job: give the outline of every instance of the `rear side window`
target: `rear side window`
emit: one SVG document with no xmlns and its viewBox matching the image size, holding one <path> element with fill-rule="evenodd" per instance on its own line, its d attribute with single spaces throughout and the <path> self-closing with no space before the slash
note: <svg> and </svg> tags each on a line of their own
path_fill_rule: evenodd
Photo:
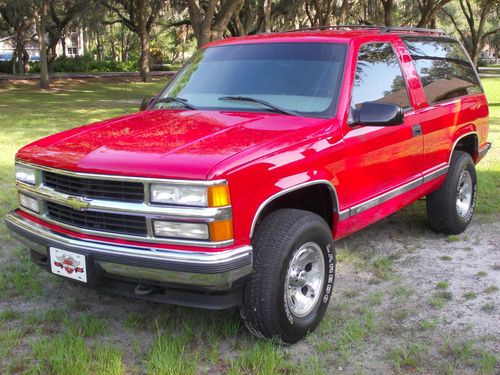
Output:
<svg viewBox="0 0 500 375">
<path fill-rule="evenodd" d="M 412 58 L 417 71 L 421 80 L 428 103 L 434 103 L 463 96 L 477 93 L 482 91 L 478 77 L 466 53 L 462 47 L 457 41 L 449 39 L 425 38 L 408 37 L 403 39 Z"/>
<path fill-rule="evenodd" d="M 405 81 L 398 60 L 390 43 L 375 43 L 371 44 L 364 44 L 359 48 L 355 79 L 353 87 L 351 106 L 355 108 L 359 108 L 363 102 L 376 102 L 396 104 L 404 108 L 410 107 L 409 99 Z"/>
</svg>

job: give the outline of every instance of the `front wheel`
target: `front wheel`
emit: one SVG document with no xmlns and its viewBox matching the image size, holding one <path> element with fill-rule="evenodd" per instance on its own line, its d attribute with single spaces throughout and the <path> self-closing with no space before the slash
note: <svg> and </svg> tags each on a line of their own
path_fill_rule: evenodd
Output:
<svg viewBox="0 0 500 375">
<path fill-rule="evenodd" d="M 335 273 L 335 255 L 331 230 L 325 221 L 319 216 L 311 212 L 293 209 L 282 209 L 269 214 L 257 227 L 253 241 L 254 253 L 254 269 L 250 279 L 245 286 L 243 300 L 240 310 L 241 315 L 249 331 L 257 337 L 273 339 L 285 344 L 293 344 L 304 337 L 317 326 L 325 314 L 332 291 Z"/>
<path fill-rule="evenodd" d="M 430 228 L 437 232 L 448 234 L 460 234 L 466 229 L 472 219 L 476 203 L 477 193 L 477 179 L 475 165 L 472 158 L 468 153 L 461 151 L 455 151 L 452 156 L 448 174 L 442 186 L 436 191 L 427 196 L 427 210 Z"/>
</svg>

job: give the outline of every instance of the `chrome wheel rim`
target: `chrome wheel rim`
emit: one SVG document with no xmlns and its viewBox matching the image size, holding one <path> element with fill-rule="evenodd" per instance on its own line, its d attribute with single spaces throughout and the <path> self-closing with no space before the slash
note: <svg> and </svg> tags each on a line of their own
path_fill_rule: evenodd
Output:
<svg viewBox="0 0 500 375">
<path fill-rule="evenodd" d="M 460 217 L 465 217 L 471 208 L 473 187 L 472 178 L 470 173 L 467 169 L 461 172 L 457 187 L 456 202 L 456 206 L 457 212 Z"/>
<path fill-rule="evenodd" d="M 288 306 L 291 313 L 297 317 L 303 317 L 312 311 L 317 304 L 321 295 L 324 282 L 325 272 L 325 263 L 322 250 L 319 245 L 313 242 L 308 242 L 295 251 L 290 262 L 285 280 L 285 293 Z"/>
</svg>

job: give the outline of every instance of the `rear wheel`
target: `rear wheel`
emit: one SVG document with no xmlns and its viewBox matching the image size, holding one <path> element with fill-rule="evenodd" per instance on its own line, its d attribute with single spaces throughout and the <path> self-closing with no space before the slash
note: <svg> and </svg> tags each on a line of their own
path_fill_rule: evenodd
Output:
<svg viewBox="0 0 500 375">
<path fill-rule="evenodd" d="M 297 342 L 318 325 L 325 313 L 333 287 L 335 268 L 335 256 L 331 231 L 326 222 L 319 216 L 311 212 L 293 209 L 283 209 L 272 213 L 264 219 L 256 229 L 253 241 L 254 253 L 254 268 L 250 280 L 245 284 L 243 302 L 239 310 L 247 327 L 252 334 L 262 338 L 275 339 L 281 343 L 290 344 Z"/>
<path fill-rule="evenodd" d="M 455 151 L 452 157 L 448 174 L 442 186 L 436 191 L 427 196 L 427 210 L 430 228 L 434 231 L 447 234 L 458 234 L 463 232 L 467 227 L 472 219 L 476 203 L 477 193 L 477 180 L 475 166 L 472 158 L 468 153 L 461 151 Z"/>
</svg>

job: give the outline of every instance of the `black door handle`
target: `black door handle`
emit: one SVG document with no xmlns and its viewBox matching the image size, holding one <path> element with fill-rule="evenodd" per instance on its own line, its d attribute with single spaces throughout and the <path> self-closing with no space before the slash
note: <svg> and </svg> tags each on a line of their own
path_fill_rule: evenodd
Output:
<svg viewBox="0 0 500 375">
<path fill-rule="evenodd" d="M 414 137 L 423 135 L 422 134 L 422 129 L 420 124 L 417 124 L 412 126 L 412 136 Z"/>
</svg>

